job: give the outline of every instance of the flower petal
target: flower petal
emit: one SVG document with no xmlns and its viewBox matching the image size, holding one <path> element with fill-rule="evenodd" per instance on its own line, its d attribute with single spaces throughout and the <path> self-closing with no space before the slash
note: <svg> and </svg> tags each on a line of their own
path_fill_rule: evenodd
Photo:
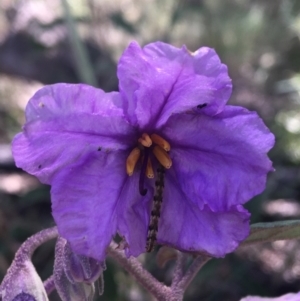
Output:
<svg viewBox="0 0 300 301">
<path fill-rule="evenodd" d="M 164 136 L 171 144 L 171 150 L 170 154 L 173 160 L 173 166 L 183 190 L 188 197 L 196 202 L 202 208 L 206 204 L 213 210 L 227 210 L 232 206 L 244 203 L 254 196 L 262 192 L 265 187 L 267 173 L 272 170 L 272 163 L 267 156 L 267 153 L 274 144 L 274 136 L 267 128 L 257 114 L 240 107 L 226 106 L 225 110 L 221 113 L 212 117 L 202 114 L 182 114 L 171 117 L 162 132 Z"/>
<path fill-rule="evenodd" d="M 117 229 L 116 208 L 121 189 L 128 177 L 125 171 L 126 152 L 122 151 L 115 151 L 110 153 L 98 153 L 87 155 L 75 164 L 69 166 L 57 173 L 53 180 L 51 192 L 53 216 L 57 224 L 60 235 L 69 241 L 74 252 L 102 261 L 105 259 L 105 251 Z"/>
<path fill-rule="evenodd" d="M 118 67 L 119 87 L 125 103 L 124 108 L 132 124 L 137 124 L 142 128 L 157 128 L 164 124 L 172 114 L 186 111 L 202 104 L 206 105 L 203 111 L 207 114 L 212 115 L 222 111 L 230 96 L 232 87 L 230 79 L 227 72 L 227 67 L 221 63 L 219 58 L 213 49 L 205 47 L 201 48 L 193 53 L 189 52 L 185 46 L 180 49 L 161 42 L 157 42 L 145 46 L 142 50 L 137 43 L 131 43 L 124 52 L 119 62 Z"/>
<path fill-rule="evenodd" d="M 26 108 L 26 123 L 23 129 L 23 133 L 18 134 L 13 141 L 13 153 L 17 166 L 38 177 L 42 182 L 50 184 L 53 174 L 64 166 L 77 160 L 82 154 L 90 152 L 96 152 L 101 149 L 126 149 L 130 145 L 134 143 L 135 136 L 135 132 L 131 125 L 124 118 L 123 110 L 118 107 L 120 98 L 118 93 L 105 93 L 101 90 L 85 85 L 58 84 L 50 86 L 46 86 L 37 92 L 32 98 Z"/>
<path fill-rule="evenodd" d="M 53 215 L 58 227 L 60 235 L 69 241 L 74 252 L 103 261 L 105 254 L 105 250 L 112 238 L 117 232 L 125 238 L 127 255 L 137 256 L 145 251 L 147 231 L 153 190 L 150 180 L 146 181 L 145 186 L 148 190 L 146 196 L 140 196 L 139 191 L 139 172 L 135 172 L 130 178 L 126 173 L 125 163 L 128 152 L 124 151 L 115 151 L 110 153 L 98 153 L 87 155 L 76 163 L 65 168 L 54 177 L 51 191 Z"/>
<path fill-rule="evenodd" d="M 300 293 L 288 293 L 290 294 L 283 295 L 279 297 L 272 298 L 253 296 L 249 296 L 241 299 L 240 301 L 299 301 L 300 299 Z"/>
<path fill-rule="evenodd" d="M 117 210 L 118 222 L 118 233 L 124 237 L 127 245 L 126 252 L 127 256 L 137 256 L 145 252 L 148 227 L 149 222 L 154 189 L 153 190 L 154 180 L 146 179 L 145 184 L 147 191 L 146 196 L 141 196 L 139 192 L 139 172 L 135 172 L 131 177 L 128 177 L 123 187 L 119 198 Z"/>
<path fill-rule="evenodd" d="M 232 206 L 228 211 L 213 211 L 206 205 L 202 210 L 193 202 L 189 200 L 181 188 L 180 180 L 176 178 L 175 171 L 170 169 L 166 173 L 164 195 L 161 216 L 158 233 L 158 243 L 167 244 L 184 251 L 199 252 L 203 252 L 216 257 L 222 257 L 226 254 L 235 250 L 239 243 L 247 237 L 250 229 L 249 224 L 249 218 L 250 214 L 241 206 Z"/>
</svg>

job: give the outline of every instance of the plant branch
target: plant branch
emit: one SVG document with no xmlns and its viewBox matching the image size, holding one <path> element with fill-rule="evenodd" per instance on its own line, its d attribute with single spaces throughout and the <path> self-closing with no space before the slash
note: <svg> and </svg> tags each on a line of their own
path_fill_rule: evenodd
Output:
<svg viewBox="0 0 300 301">
<path fill-rule="evenodd" d="M 117 249 L 117 244 L 113 242 L 110 245 L 107 250 L 108 254 L 113 258 L 126 270 L 149 292 L 160 301 L 167 301 L 171 291 L 170 288 L 161 283 L 152 276 L 148 271 L 144 269 L 142 265 L 137 259 L 133 257 L 127 258 L 123 251 Z"/>
<path fill-rule="evenodd" d="M 198 272 L 211 258 L 205 255 L 199 255 L 191 264 L 186 273 L 178 284 L 177 289 L 179 289 L 183 291 L 185 291 Z"/>
<path fill-rule="evenodd" d="M 55 289 L 54 276 L 55 275 L 51 275 L 48 279 L 45 280 L 43 284 L 45 288 L 47 295 L 49 296 L 54 289 Z"/>
<path fill-rule="evenodd" d="M 174 271 L 174 276 L 172 282 L 171 288 L 172 290 L 176 289 L 176 288 L 178 284 L 182 279 L 184 275 L 185 261 L 185 254 L 182 254 L 184 253 L 178 251 L 177 253 L 177 257 L 175 266 Z"/>
<path fill-rule="evenodd" d="M 58 236 L 57 227 L 53 227 L 41 231 L 28 238 L 21 246 L 17 252 L 15 256 L 15 261 L 19 262 L 18 261 L 18 258 L 22 258 L 26 257 L 31 258 L 34 252 L 39 246 L 48 241 L 57 237 Z M 23 263 L 23 260 L 19 261 Z"/>
</svg>

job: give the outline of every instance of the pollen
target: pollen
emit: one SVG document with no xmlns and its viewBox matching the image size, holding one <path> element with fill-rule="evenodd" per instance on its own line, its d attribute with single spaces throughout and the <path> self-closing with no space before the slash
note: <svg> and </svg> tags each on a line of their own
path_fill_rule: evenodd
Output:
<svg viewBox="0 0 300 301">
<path fill-rule="evenodd" d="M 146 170 L 146 176 L 149 178 L 154 178 L 154 173 L 152 165 L 150 158 L 148 158 L 148 160 Z"/>
<path fill-rule="evenodd" d="M 150 147 L 152 145 L 152 141 L 150 137 L 147 133 L 143 133 L 141 138 L 138 139 L 138 142 L 142 144 L 145 147 Z"/>
<path fill-rule="evenodd" d="M 160 136 L 156 134 L 152 134 L 151 137 L 152 141 L 156 144 L 158 145 L 166 151 L 170 151 L 170 146 L 169 142 L 168 142 L 163 138 Z"/>
<path fill-rule="evenodd" d="M 129 176 L 131 176 L 133 173 L 136 165 L 140 157 L 141 153 L 140 149 L 136 147 L 132 150 L 127 158 L 126 163 L 126 171 Z"/>
<path fill-rule="evenodd" d="M 161 165 L 167 169 L 169 169 L 172 165 L 172 161 L 168 153 L 161 147 L 157 145 L 153 148 L 153 153 Z"/>
</svg>

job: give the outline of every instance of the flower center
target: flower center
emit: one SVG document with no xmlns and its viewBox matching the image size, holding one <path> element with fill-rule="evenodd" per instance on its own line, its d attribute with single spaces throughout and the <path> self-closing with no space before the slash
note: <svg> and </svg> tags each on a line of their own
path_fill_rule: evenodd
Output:
<svg viewBox="0 0 300 301">
<path fill-rule="evenodd" d="M 138 140 L 138 146 L 133 149 L 130 153 L 126 161 L 126 171 L 129 177 L 132 175 L 136 167 L 138 162 L 141 161 L 141 169 L 139 186 L 139 190 L 141 195 L 146 195 L 147 191 L 144 187 L 144 180 L 145 176 L 149 178 L 154 178 L 153 164 L 151 158 L 156 158 L 159 164 L 168 170 L 172 165 L 172 161 L 168 153 L 170 150 L 170 144 L 165 139 L 160 136 L 156 134 L 151 134 L 150 137 L 147 133 L 143 133 L 141 137 Z"/>
<path fill-rule="evenodd" d="M 132 175 L 139 161 L 141 161 L 141 168 L 139 182 L 139 191 L 142 196 L 146 195 L 147 191 L 144 187 L 144 183 L 145 177 L 154 178 L 154 173 L 152 159 L 157 160 L 156 165 L 158 165 L 155 184 L 155 191 L 153 201 L 146 242 L 146 251 L 151 252 L 155 245 L 158 229 L 158 222 L 159 222 L 161 206 L 163 199 L 164 177 L 165 169 L 169 169 L 172 165 L 172 161 L 168 153 L 170 150 L 170 144 L 162 137 L 156 134 L 151 134 L 150 137 L 147 133 L 143 133 L 141 137 L 138 140 L 138 146 L 131 151 L 126 161 L 126 169 L 128 176 Z"/>
</svg>

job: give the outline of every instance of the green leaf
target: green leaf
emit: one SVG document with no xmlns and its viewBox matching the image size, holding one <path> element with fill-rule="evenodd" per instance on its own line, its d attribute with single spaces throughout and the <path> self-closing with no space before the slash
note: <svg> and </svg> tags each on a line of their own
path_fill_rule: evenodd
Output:
<svg viewBox="0 0 300 301">
<path fill-rule="evenodd" d="M 77 71 L 80 81 L 91 85 L 97 87 L 97 82 L 93 67 L 89 59 L 88 53 L 83 42 L 82 42 L 78 33 L 76 25 L 73 17 L 67 0 L 61 0 L 62 5 L 64 10 L 67 26 L 69 31 L 70 41 L 72 46 L 72 50 L 74 51 L 76 67 Z"/>
<path fill-rule="evenodd" d="M 298 239 L 300 238 L 300 220 L 290 220 L 286 221 L 282 221 L 266 223 L 258 223 L 251 225 L 251 231 L 249 237 L 240 245 L 243 246 L 257 243 L 275 241 L 279 240 Z"/>
</svg>

